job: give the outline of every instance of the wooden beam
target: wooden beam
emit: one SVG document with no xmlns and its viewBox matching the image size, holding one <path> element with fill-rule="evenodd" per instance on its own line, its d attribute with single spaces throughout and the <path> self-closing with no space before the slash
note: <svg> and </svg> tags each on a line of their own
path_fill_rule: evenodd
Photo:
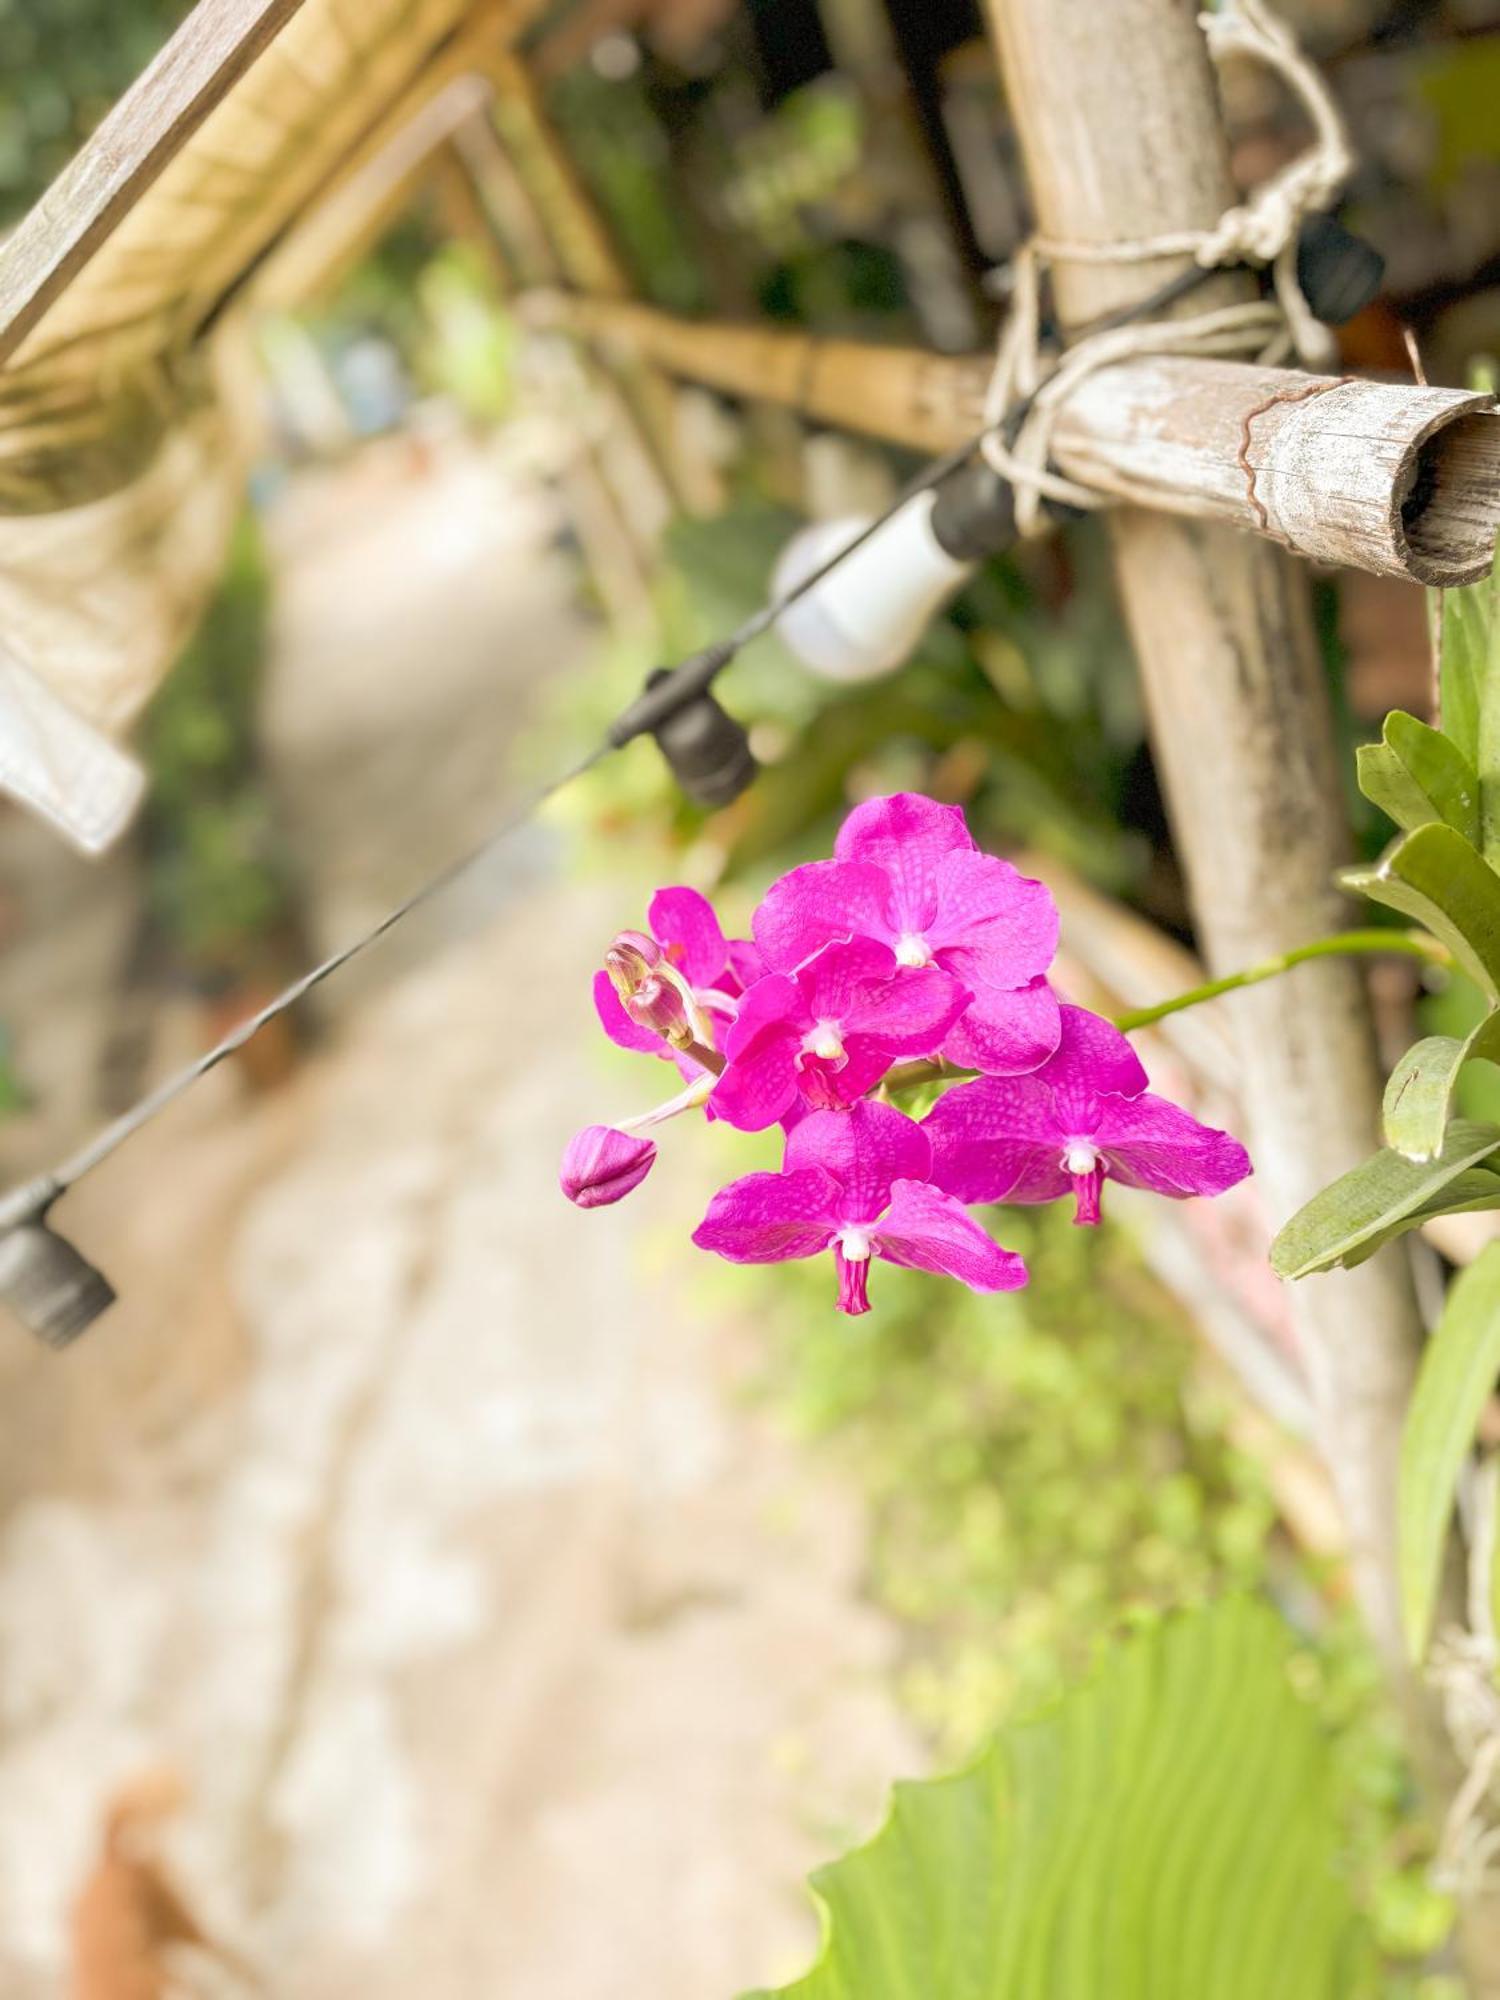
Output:
<svg viewBox="0 0 1500 2000">
<path fill-rule="evenodd" d="M 1062 470 L 1110 498 L 1149 506 L 1157 512 L 1207 519 L 1273 539 L 1312 559 L 1447 587 L 1487 572 L 1500 522 L 1500 422 L 1490 397 L 1452 390 L 1311 375 L 1228 362 L 1157 356 L 1115 365 L 1085 379 L 1058 412 L 1053 451 Z M 989 356 L 950 357 L 812 336 L 778 328 L 693 322 L 623 299 L 540 293 L 524 305 L 533 322 L 561 324 L 718 390 L 789 406 L 812 420 L 864 432 L 934 455 L 977 433 L 991 364 Z"/>
<path fill-rule="evenodd" d="M 0 363 L 9 357 L 79 270 L 87 264 L 148 187 L 303 4 L 305 0 L 201 0 L 184 24 L 103 120 L 94 135 L 5 242 L 0 260 Z"/>
</svg>

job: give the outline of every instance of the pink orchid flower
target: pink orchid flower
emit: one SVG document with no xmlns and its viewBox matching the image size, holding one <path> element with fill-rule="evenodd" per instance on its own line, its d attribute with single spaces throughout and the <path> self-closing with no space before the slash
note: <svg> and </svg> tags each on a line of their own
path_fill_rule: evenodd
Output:
<svg viewBox="0 0 1500 2000">
<path fill-rule="evenodd" d="M 623 933 L 643 950 L 655 946 L 666 966 L 690 988 L 714 1047 L 720 1043 L 724 1023 L 734 1015 L 737 995 L 744 990 L 745 974 L 756 977 L 762 968 L 758 948 L 747 941 L 727 941 L 708 899 L 687 886 L 658 889 L 647 908 L 648 934 Z M 687 1079 L 702 1074 L 700 1067 L 668 1045 L 659 1029 L 626 1009 L 607 970 L 596 973 L 593 985 L 594 1005 L 604 1031 L 619 1047 L 675 1061 Z"/>
<path fill-rule="evenodd" d="M 848 1110 L 811 1112 L 788 1137 L 783 1172 L 750 1174 L 717 1192 L 692 1241 L 736 1263 L 760 1263 L 813 1256 L 832 1247 L 838 1274 L 838 1309 L 855 1316 L 868 1310 L 868 1275 L 871 1258 L 953 1276 L 980 1293 L 1015 1289 L 1027 1282 L 1023 1259 L 995 1243 L 954 1198 L 928 1184 L 932 1149 L 920 1126 L 890 1106 L 863 1099 Z"/>
<path fill-rule="evenodd" d="M 724 1039 L 725 1068 L 709 1099 L 710 1114 L 745 1130 L 760 1130 L 787 1116 L 802 1100 L 817 1110 L 849 1106 L 871 1089 L 899 1057 L 923 1054 L 939 1044 L 968 1001 L 967 990 L 937 966 L 904 972 L 889 947 L 868 937 L 830 943 L 792 973 L 770 973 L 747 992 Z"/>
<path fill-rule="evenodd" d="M 971 991 L 971 1002 L 942 1045 L 942 1053 L 958 1065 L 1006 1075 L 1033 1071 L 1058 1046 L 1058 1004 L 1045 978 L 1059 942 L 1057 911 L 1046 885 L 1022 876 L 1007 862 L 977 850 L 960 810 L 913 793 L 865 801 L 847 817 L 836 839 L 834 860 L 798 866 L 771 887 L 754 916 L 754 937 L 772 971 L 792 971 L 833 936 L 871 937 L 887 945 L 904 968 L 940 967 Z"/>
<path fill-rule="evenodd" d="M 1063 1006 L 1058 1051 L 1039 1071 L 1019 1078 L 985 1077 L 947 1091 L 922 1123 L 933 1148 L 933 1181 L 963 1202 L 1039 1203 L 1073 1192 L 1076 1224 L 1098 1223 L 1102 1183 L 1106 1178 L 1176 1198 L 1219 1194 L 1249 1175 L 1252 1166 L 1242 1145 L 1227 1133 L 1205 1126 L 1177 1106 L 1147 1091 L 1147 1074 L 1124 1035 L 1107 1022 L 1079 1007 Z"/>
</svg>

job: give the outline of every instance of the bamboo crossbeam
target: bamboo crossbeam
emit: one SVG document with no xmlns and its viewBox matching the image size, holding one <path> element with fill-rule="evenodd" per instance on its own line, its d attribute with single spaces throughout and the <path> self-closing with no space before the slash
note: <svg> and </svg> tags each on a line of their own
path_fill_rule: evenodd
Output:
<svg viewBox="0 0 1500 2000">
<path fill-rule="evenodd" d="M 1060 470 L 1112 499 L 1162 512 L 1217 521 L 1270 538 L 1311 559 L 1448 588 L 1475 579 L 1487 570 L 1500 526 L 1500 419 L 1489 396 L 1455 390 L 1304 373 L 1222 361 L 1153 356 L 1110 366 L 1087 378 L 1059 409 L 1053 451 Z M 793 408 L 808 418 L 933 453 L 949 450 L 979 429 L 989 357 L 955 357 L 818 337 L 791 330 L 687 321 L 634 302 L 607 297 L 542 294 L 525 302 L 532 322 L 559 324 L 703 385 Z"/>
</svg>

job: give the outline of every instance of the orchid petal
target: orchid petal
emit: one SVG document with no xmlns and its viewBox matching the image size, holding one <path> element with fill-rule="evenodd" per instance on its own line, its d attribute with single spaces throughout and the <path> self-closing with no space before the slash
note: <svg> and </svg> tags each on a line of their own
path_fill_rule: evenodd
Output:
<svg viewBox="0 0 1500 2000">
<path fill-rule="evenodd" d="M 815 1112 L 804 1118 L 786 1140 L 785 1167 L 790 1172 L 817 1166 L 830 1174 L 841 1190 L 836 1212 L 842 1222 L 871 1222 L 889 1202 L 891 1187 L 898 1179 L 925 1180 L 932 1161 L 931 1145 L 921 1126 L 896 1108 L 863 1098 L 846 1111 Z"/>
<path fill-rule="evenodd" d="M 1008 861 L 976 851 L 956 851 L 943 857 L 936 874 L 936 912 L 925 934 L 932 950 L 943 953 L 940 962 L 968 984 L 1020 987 L 1048 970 L 1057 951 L 1059 923 L 1053 896 L 1043 883 L 1021 875 Z"/>
<path fill-rule="evenodd" d="M 702 894 L 688 886 L 659 888 L 648 905 L 647 918 L 649 930 L 666 951 L 669 959 L 692 986 L 710 986 L 723 974 L 729 949 L 713 907 Z"/>
<path fill-rule="evenodd" d="M 1202 1124 L 1180 1107 L 1148 1092 L 1132 1099 L 1107 1099 L 1094 1140 L 1114 1180 L 1176 1198 L 1220 1194 L 1251 1174 L 1251 1163 L 1243 1146 L 1228 1133 Z"/>
<path fill-rule="evenodd" d="M 1061 1010 L 1047 979 L 1039 977 L 1014 990 L 975 984 L 968 1007 L 954 1024 L 943 1043 L 942 1055 L 957 1067 L 977 1069 L 988 1075 L 1019 1076 L 1038 1070 L 1057 1050 L 1061 1029 Z"/>
<path fill-rule="evenodd" d="M 753 916 L 754 941 L 770 969 L 789 971 L 798 968 L 833 940 L 867 935 L 890 943 L 894 937 L 887 911 L 888 882 L 881 869 L 823 860 L 794 868 L 771 886 Z"/>
<path fill-rule="evenodd" d="M 798 1087 L 809 1107 L 820 1110 L 842 1110 L 860 1101 L 891 1069 L 894 1058 L 883 1042 L 867 1036 L 857 1035 L 845 1039 L 843 1057 L 836 1061 L 803 1054 L 797 1072 Z"/>
<path fill-rule="evenodd" d="M 816 1165 L 791 1174 L 753 1173 L 716 1192 L 692 1240 L 696 1245 L 739 1263 L 774 1262 L 816 1254 L 828 1246 L 837 1231 L 833 1208 L 840 1190 L 830 1175 Z"/>
<path fill-rule="evenodd" d="M 731 939 L 727 944 L 727 972 L 717 983 L 726 990 L 737 994 L 748 989 L 770 970 L 760 949 L 752 940 Z"/>
<path fill-rule="evenodd" d="M 901 969 L 889 947 L 865 936 L 829 944 L 795 975 L 811 1019 L 839 1022 L 846 1034 L 872 1037 L 891 1054 L 926 1054 L 937 1046 L 967 1002 L 967 991 L 939 968 Z"/>
<path fill-rule="evenodd" d="M 1044 1073 L 1058 1101 L 1061 1115 L 1066 1119 L 1066 1106 L 1079 1097 L 1113 1094 L 1133 1099 L 1146 1089 L 1149 1080 L 1140 1059 L 1124 1034 L 1108 1021 L 1078 1006 L 1065 1005 L 1061 1010 L 1061 1035 L 1057 1051 Z"/>
<path fill-rule="evenodd" d="M 647 1053 L 665 1058 L 672 1057 L 673 1051 L 662 1037 L 631 1019 L 625 1010 L 608 973 L 602 970 L 594 974 L 593 995 L 596 1012 L 606 1035 L 617 1045 L 633 1052 Z"/>
<path fill-rule="evenodd" d="M 835 842 L 835 856 L 839 862 L 867 863 L 883 870 L 890 884 L 889 915 L 898 932 L 925 933 L 937 910 L 937 873 L 946 854 L 975 847 L 959 807 L 942 805 L 918 794 L 898 794 L 863 802 L 845 819 Z"/>
<path fill-rule="evenodd" d="M 957 1278 L 975 1291 L 988 1292 L 1017 1289 L 1028 1281 L 1023 1258 L 999 1245 L 969 1216 L 959 1202 L 923 1181 L 908 1179 L 895 1182 L 889 1208 L 874 1231 L 871 1244 L 875 1255 L 903 1267 L 932 1271 Z"/>
<path fill-rule="evenodd" d="M 1057 1125 L 1050 1091 L 1036 1075 L 1016 1078 L 985 1077 L 946 1091 L 922 1123 L 932 1148 L 931 1182 L 962 1202 L 1018 1201 L 1027 1202 L 1050 1200 L 1067 1191 L 1071 1181 L 1061 1165 L 1064 1139 Z"/>
</svg>

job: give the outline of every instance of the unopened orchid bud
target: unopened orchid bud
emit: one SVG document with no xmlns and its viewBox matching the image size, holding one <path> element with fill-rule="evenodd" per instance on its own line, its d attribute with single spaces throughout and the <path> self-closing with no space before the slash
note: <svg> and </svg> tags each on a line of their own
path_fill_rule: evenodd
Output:
<svg viewBox="0 0 1500 2000">
<path fill-rule="evenodd" d="M 597 1125 L 584 1128 L 571 1139 L 563 1156 L 560 1174 L 561 1191 L 576 1205 L 586 1209 L 610 1205 L 626 1196 L 645 1179 L 655 1161 L 657 1149 L 653 1141 L 606 1126 Z"/>
<path fill-rule="evenodd" d="M 626 1002 L 665 961 L 665 954 L 655 939 L 644 933 L 636 931 L 622 931 L 616 935 L 605 955 L 605 966 L 622 1002 Z"/>
</svg>

